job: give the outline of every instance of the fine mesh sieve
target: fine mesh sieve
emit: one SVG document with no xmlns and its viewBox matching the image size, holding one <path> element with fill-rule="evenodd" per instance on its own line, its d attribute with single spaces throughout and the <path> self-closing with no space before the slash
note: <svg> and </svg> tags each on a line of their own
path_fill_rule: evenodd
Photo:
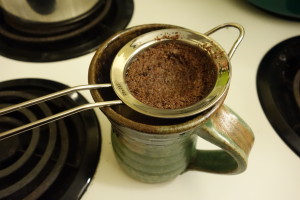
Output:
<svg viewBox="0 0 300 200">
<path fill-rule="evenodd" d="M 203 34 L 185 29 L 165 29 L 149 32 L 139 36 L 127 43 L 117 54 L 113 62 L 112 67 L 110 72 L 111 84 L 98 84 L 72 87 L 58 92 L 34 99 L 26 102 L 0 109 L 0 116 L 29 106 L 49 100 L 74 92 L 81 90 L 86 90 L 97 89 L 105 87 L 112 87 L 120 100 L 93 103 L 79 106 L 65 111 L 7 131 L 0 133 L 0 139 L 4 139 L 20 133 L 79 112 L 97 107 L 110 106 L 124 103 L 125 104 L 140 113 L 154 117 L 165 118 L 177 118 L 191 116 L 206 110 L 215 104 L 226 92 L 230 82 L 231 71 L 230 60 L 234 52 L 240 43 L 244 35 L 244 30 L 241 25 L 233 23 L 227 23 L 216 27 Z M 212 57 L 214 62 L 217 67 L 217 77 L 215 85 L 209 94 L 198 102 L 190 106 L 174 109 L 162 109 L 147 105 L 136 99 L 130 92 L 125 80 L 126 71 L 133 58 L 145 49 L 158 43 L 167 41 L 170 40 L 174 40 L 182 42 L 204 50 Z M 208 36 L 216 31 L 226 27 L 232 27 L 239 30 L 239 35 L 233 46 L 227 55 L 222 47 Z"/>
</svg>

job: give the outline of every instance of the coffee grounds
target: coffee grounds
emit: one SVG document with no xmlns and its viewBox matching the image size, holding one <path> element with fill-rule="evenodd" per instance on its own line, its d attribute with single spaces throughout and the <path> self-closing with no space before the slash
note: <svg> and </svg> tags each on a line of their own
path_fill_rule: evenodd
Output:
<svg viewBox="0 0 300 200">
<path fill-rule="evenodd" d="M 210 93 L 215 84 L 217 75 L 217 68 L 214 62 L 207 52 L 199 48 L 177 40 L 166 40 L 168 41 L 160 42 L 147 48 L 135 56 L 129 64 L 126 73 L 125 80 L 131 94 L 137 99 L 147 105 L 158 108 L 167 109 L 175 109 L 189 106 L 198 102 Z"/>
</svg>

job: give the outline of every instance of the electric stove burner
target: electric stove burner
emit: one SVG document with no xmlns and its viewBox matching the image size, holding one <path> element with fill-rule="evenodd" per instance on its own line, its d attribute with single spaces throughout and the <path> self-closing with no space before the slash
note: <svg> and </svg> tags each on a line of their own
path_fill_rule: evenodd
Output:
<svg viewBox="0 0 300 200">
<path fill-rule="evenodd" d="M 48 23 L 40 23 L 28 22 L 12 15 L 8 13 L 3 10 L 3 18 L 4 24 L 0 31 L 3 35 L 11 39 L 22 42 L 30 42 L 34 43 L 36 42 L 41 43 L 46 42 L 50 42 L 68 39 L 85 32 L 86 31 L 101 22 L 108 13 L 111 8 L 112 4 L 112 0 L 102 0 L 98 5 L 86 14 L 82 16 L 80 20 L 76 18 L 74 20 L 70 20 L 66 22 Z"/>
<path fill-rule="evenodd" d="M 300 156 L 300 78 L 300 36 L 297 36 L 284 41 L 272 48 L 264 57 L 260 64 L 257 75 L 257 87 L 259 99 L 266 115 L 271 124 L 278 134 L 297 155 Z"/>
<path fill-rule="evenodd" d="M 102 42 L 115 33 L 123 29 L 128 25 L 133 13 L 133 0 L 106 0 L 86 17 L 75 23 L 65 25 L 57 26 L 57 24 L 52 28 L 49 24 L 48 32 L 45 32 L 45 26 L 43 29 L 33 28 L 34 32 L 23 23 L 23 24 L 10 17 L 2 10 L 0 10 L 0 54 L 13 59 L 32 62 L 47 62 L 63 60 L 80 56 L 94 51 Z"/>
<path fill-rule="evenodd" d="M 295 99 L 299 109 L 300 109 L 300 69 L 299 67 L 298 71 L 295 76 L 293 83 L 293 91 Z"/>
<path fill-rule="evenodd" d="M 98 164 L 100 154 L 101 140 L 100 129 L 96 115 L 93 111 L 89 110 L 40 127 L 0 141 L 0 199 L 7 199 L 11 200 L 18 199 L 63 199 L 67 200 L 72 199 L 80 199 L 92 178 Z M 23 109 L 6 115 L 0 116 L 0 132 L 2 132 L 53 114 L 57 113 L 69 108 L 87 103 L 87 101 L 78 93 L 72 93 L 72 94 L 53 100 Z M 0 107 L 4 107 L 21 102 L 63 89 L 68 88 L 65 85 L 48 80 L 40 79 L 18 79 L 0 83 Z"/>
</svg>

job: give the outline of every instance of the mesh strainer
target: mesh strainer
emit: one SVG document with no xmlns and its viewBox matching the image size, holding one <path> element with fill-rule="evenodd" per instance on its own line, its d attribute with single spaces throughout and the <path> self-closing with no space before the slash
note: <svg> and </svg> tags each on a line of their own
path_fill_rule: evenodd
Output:
<svg viewBox="0 0 300 200">
<path fill-rule="evenodd" d="M 163 118 L 176 118 L 190 116 L 204 111 L 212 106 L 225 94 L 229 84 L 231 72 L 230 59 L 244 36 L 244 30 L 241 25 L 233 23 L 227 23 L 216 27 L 209 31 L 203 34 L 185 29 L 165 29 L 154 31 L 141 35 L 127 43 L 118 53 L 115 58 L 110 72 L 111 84 L 101 84 L 81 86 L 72 87 L 64 90 L 22 103 L 5 108 L 0 110 L 0 115 L 1 115 L 45 101 L 80 90 L 84 90 L 97 89 L 105 87 L 112 87 L 120 100 L 93 103 L 79 106 L 74 108 L 36 121 L 20 127 L 1 133 L 0 134 L 0 140 L 25 131 L 79 112 L 85 110 L 97 107 L 110 106 L 123 103 L 135 110 L 146 115 Z M 197 103 L 186 107 L 175 109 L 163 109 L 150 106 L 138 100 L 130 93 L 125 81 L 126 71 L 132 59 L 142 51 L 147 48 L 160 42 L 168 41 L 166 40 L 175 40 L 189 44 L 206 51 L 213 59 L 217 68 L 218 73 L 216 82 L 214 87 L 208 95 Z M 208 36 L 218 30 L 227 27 L 233 27 L 239 30 L 239 35 L 233 46 L 227 55 L 222 47 Z"/>
</svg>

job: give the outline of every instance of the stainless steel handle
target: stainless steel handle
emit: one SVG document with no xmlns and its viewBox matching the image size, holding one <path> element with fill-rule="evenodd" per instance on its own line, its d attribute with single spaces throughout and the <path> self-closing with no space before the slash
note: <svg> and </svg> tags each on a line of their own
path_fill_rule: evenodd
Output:
<svg viewBox="0 0 300 200">
<path fill-rule="evenodd" d="M 63 118 L 74 114 L 82 111 L 94 108 L 115 105 L 124 103 L 120 100 L 113 100 L 115 101 L 110 101 L 93 103 L 81 105 L 64 111 L 38 120 L 10 130 L 0 133 L 0 140 L 2 140 L 16 135 L 21 133 L 43 125 Z M 111 84 L 96 84 L 94 85 L 87 85 L 77 86 L 69 88 L 37 98 L 21 103 L 4 108 L 0 110 L 0 115 L 3 115 L 12 112 L 43 102 L 62 96 L 70 93 L 82 90 L 98 89 L 100 88 L 111 87 Z"/>
<path fill-rule="evenodd" d="M 239 31 L 239 35 L 237 39 L 234 43 L 231 49 L 228 54 L 229 59 L 231 59 L 234 53 L 241 42 L 245 34 L 245 31 L 242 25 L 235 23 L 224 23 L 226 24 L 222 24 L 210 30 L 205 33 L 204 34 L 208 36 L 209 35 L 219 30 L 220 29 L 228 27 L 232 27 L 238 29 Z"/>
</svg>

